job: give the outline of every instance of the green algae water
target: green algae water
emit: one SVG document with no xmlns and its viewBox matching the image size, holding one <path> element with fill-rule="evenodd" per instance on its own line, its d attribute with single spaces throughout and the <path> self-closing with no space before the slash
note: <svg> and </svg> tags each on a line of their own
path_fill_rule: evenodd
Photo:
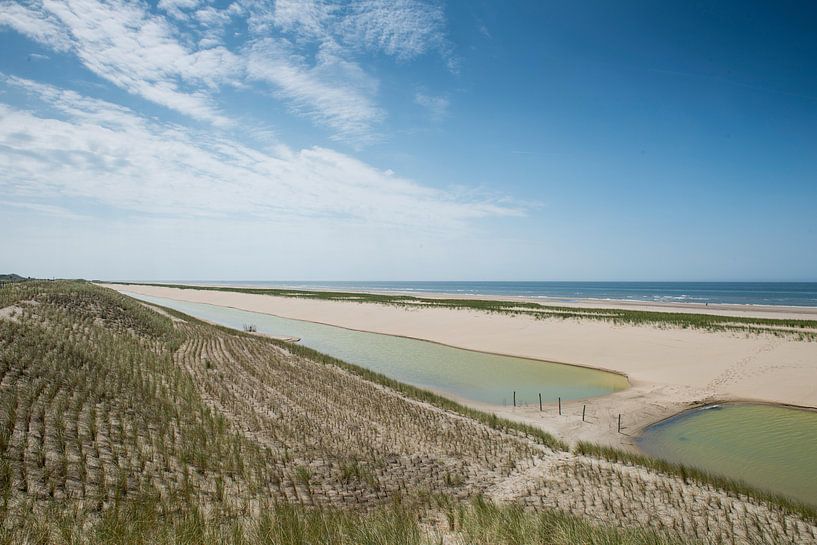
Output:
<svg viewBox="0 0 817 545">
<path fill-rule="evenodd" d="M 125 292 L 130 296 L 151 303 L 175 309 L 195 317 L 240 330 L 244 324 L 254 324 L 259 332 L 281 337 L 298 337 L 303 345 L 337 358 L 383 374 L 399 381 L 464 400 L 500 406 L 512 404 L 515 390 L 517 405 L 537 405 L 540 392 L 544 403 L 555 403 L 559 397 L 566 401 L 603 395 L 627 388 L 629 384 L 626 378 L 614 373 L 574 366 L 515 357 L 496 355 L 455 348 L 425 341 L 389 335 L 355 331 L 337 327 L 206 304 L 186 302 Z"/>
<path fill-rule="evenodd" d="M 751 485 L 790 497 L 817 506 L 817 412 L 760 404 L 728 404 L 707 407 L 686 412 L 647 428 L 638 441 L 639 448 L 649 455 L 744 481 Z"/>
</svg>

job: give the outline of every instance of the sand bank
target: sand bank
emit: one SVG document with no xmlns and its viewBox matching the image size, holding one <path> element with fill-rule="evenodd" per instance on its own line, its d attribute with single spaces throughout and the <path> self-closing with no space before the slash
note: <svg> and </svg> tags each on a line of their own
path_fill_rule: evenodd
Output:
<svg viewBox="0 0 817 545">
<path fill-rule="evenodd" d="M 618 325 L 599 320 L 550 318 L 543 319 L 450 308 L 403 307 L 348 301 L 314 300 L 228 292 L 131 285 L 106 285 L 113 289 L 192 302 L 207 303 L 361 330 L 424 339 L 462 348 L 607 369 L 627 374 L 633 386 L 628 390 L 586 402 L 588 417 L 595 425 L 581 422 L 581 404 L 575 403 L 565 407 L 561 418 L 551 410 L 541 414 L 537 407 L 515 408 L 490 408 L 495 412 L 534 423 L 571 440 L 585 439 L 614 444 L 624 443 L 644 426 L 699 403 L 741 399 L 817 407 L 817 343 L 766 334 L 750 334 L 640 325 Z M 625 436 L 617 434 L 617 416 L 623 414 Z"/>
</svg>

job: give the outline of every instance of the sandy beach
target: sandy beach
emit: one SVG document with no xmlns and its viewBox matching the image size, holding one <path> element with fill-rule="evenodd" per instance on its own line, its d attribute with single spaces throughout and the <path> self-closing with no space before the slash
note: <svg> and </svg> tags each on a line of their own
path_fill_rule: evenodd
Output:
<svg viewBox="0 0 817 545">
<path fill-rule="evenodd" d="M 571 441 L 584 439 L 627 446 L 643 427 L 695 405 L 715 401 L 752 400 L 817 408 L 817 342 L 799 341 L 789 337 L 649 326 L 619 325 L 598 320 L 550 318 L 544 319 L 448 308 L 407 308 L 369 303 L 317 300 L 205 290 L 181 289 L 157 286 L 102 284 L 119 291 L 200 303 L 206 303 L 360 330 L 422 339 L 462 348 L 605 369 L 625 374 L 633 386 L 622 392 L 565 406 L 561 418 L 552 410 L 539 413 L 537 408 L 489 408 L 494 412 L 543 427 Z M 763 316 L 788 317 L 792 309 L 763 308 Z M 617 414 L 623 414 L 623 435 L 617 432 Z M 583 404 L 587 405 L 588 422 L 580 421 Z M 807 317 L 813 309 L 801 309 L 796 314 Z"/>
<path fill-rule="evenodd" d="M 817 307 L 773 305 L 748 305 L 717 303 L 704 303 L 673 301 L 653 301 L 597 299 L 588 298 L 580 299 L 565 299 L 545 296 L 537 297 L 506 295 L 486 295 L 455 293 L 388 290 L 359 290 L 343 288 L 345 293 L 378 294 L 396 296 L 417 297 L 425 299 L 451 299 L 503 301 L 538 304 L 571 308 L 616 309 L 657 312 L 687 313 L 756 318 L 817 320 Z M 203 283 L 195 285 L 205 287 L 233 287 L 269 289 L 269 285 L 254 285 L 250 283 L 239 286 L 232 284 Z M 307 291 L 334 291 L 327 288 L 309 287 Z M 294 286 L 290 288 L 303 290 L 308 288 Z M 276 286 L 276 289 L 290 289 L 284 286 Z"/>
</svg>

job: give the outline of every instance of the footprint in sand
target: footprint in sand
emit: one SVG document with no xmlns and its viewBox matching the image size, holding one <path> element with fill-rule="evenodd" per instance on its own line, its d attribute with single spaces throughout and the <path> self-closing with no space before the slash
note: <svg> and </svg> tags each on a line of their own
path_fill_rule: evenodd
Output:
<svg viewBox="0 0 817 545">
<path fill-rule="evenodd" d="M 738 382 L 743 379 L 748 377 L 765 371 L 766 367 L 754 369 L 754 373 L 750 372 L 748 368 L 751 364 L 760 354 L 771 351 L 778 346 L 779 342 L 773 341 L 760 347 L 752 354 L 741 359 L 727 369 L 708 384 L 708 387 L 716 389 L 720 387 Z"/>
</svg>

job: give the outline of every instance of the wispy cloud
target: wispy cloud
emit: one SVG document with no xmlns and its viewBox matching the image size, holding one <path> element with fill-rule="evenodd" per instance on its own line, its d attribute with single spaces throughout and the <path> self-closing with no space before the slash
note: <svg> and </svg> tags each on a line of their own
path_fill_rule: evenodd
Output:
<svg viewBox="0 0 817 545">
<path fill-rule="evenodd" d="M 188 17 L 187 11 L 196 8 L 202 3 L 201 0 L 159 0 L 157 5 L 159 9 L 166 12 L 174 17 L 183 19 Z"/>
<path fill-rule="evenodd" d="M 440 120 L 444 118 L 448 113 L 449 101 L 446 97 L 429 95 L 419 91 L 415 96 L 415 102 L 428 110 L 433 119 Z"/>
<path fill-rule="evenodd" d="M 80 199 L 137 214 L 164 215 L 171 217 L 236 217 L 262 223 L 287 222 L 290 226 L 319 217 L 334 222 L 363 222 L 369 225 L 412 227 L 427 230 L 456 230 L 479 218 L 523 214 L 523 210 L 496 199 L 468 198 L 458 193 L 437 190 L 375 168 L 345 154 L 321 147 L 293 150 L 279 145 L 274 151 L 251 147 L 218 133 L 197 131 L 143 117 L 126 108 L 18 78 L 3 78 L 2 85 L 21 88 L 44 103 L 37 114 L 0 103 L 0 171 L 7 173 L 0 182 L 6 200 L 24 203 L 36 198 Z"/>
<path fill-rule="evenodd" d="M 378 139 L 375 128 L 385 117 L 385 113 L 376 103 L 378 81 L 360 66 L 354 57 L 362 50 L 380 52 L 405 62 L 433 49 L 445 52 L 445 18 L 441 6 L 414 0 L 383 1 L 361 0 L 345 4 L 320 0 L 278 0 L 271 8 L 267 3 L 245 0 L 248 26 L 254 38 L 247 50 L 250 54 L 248 75 L 253 78 L 260 78 L 277 86 L 295 110 L 334 129 L 336 138 L 365 142 Z M 307 55 L 297 53 L 306 46 L 317 53 Z M 267 38 L 275 29 L 283 34 L 277 39 Z"/>
<path fill-rule="evenodd" d="M 445 19 L 441 6 L 418 0 L 379 1 L 359 0 L 346 5 L 320 0 L 279 0 L 274 3 L 258 0 L 238 0 L 222 10 L 203 0 L 161 0 L 153 10 L 141 2 L 118 0 L 34 0 L 24 3 L 2 3 L 0 26 L 8 26 L 57 51 L 74 53 L 89 70 L 124 90 L 198 120 L 226 126 L 230 116 L 219 107 L 218 94 L 223 86 L 243 86 L 250 83 L 289 104 L 289 110 L 331 130 L 335 138 L 362 144 L 377 139 L 378 127 L 387 114 L 377 103 L 378 79 L 363 68 L 357 58 L 361 50 L 378 51 L 404 62 L 432 50 L 445 51 Z M 228 47 L 222 37 L 225 27 L 235 19 L 243 22 L 250 33 Z"/>
<path fill-rule="evenodd" d="M 219 112 L 208 91 L 236 76 L 236 64 L 234 55 L 224 48 L 194 50 L 177 39 L 175 30 L 164 18 L 150 15 L 141 4 L 115 1 L 104 3 L 93 0 L 66 0 L 61 2 L 45 2 L 26 8 L 19 6 L 14 8 L 42 25 L 50 25 L 60 37 L 57 43 L 63 48 L 72 50 L 88 69 L 126 91 L 195 118 L 219 124 L 227 124 L 227 118 Z M 24 30 L 17 20 L 5 20 L 5 23 L 50 46 L 50 39 Z"/>
<path fill-rule="evenodd" d="M 320 50 L 313 65 L 293 51 L 287 41 L 263 39 L 253 43 L 246 52 L 248 78 L 267 82 L 275 86 L 279 95 L 285 98 L 292 110 L 332 129 L 336 137 L 366 143 L 374 138 L 373 127 L 383 118 L 384 113 L 376 104 L 374 98 L 378 88 L 378 82 L 366 73 L 356 64 L 340 58 L 330 50 Z"/>
<path fill-rule="evenodd" d="M 45 10 L 42 5 L 34 7 L 21 5 L 13 2 L 0 2 L 0 28 L 7 26 L 12 28 L 34 40 L 43 44 L 57 51 L 68 51 L 71 47 L 71 41 L 66 31 L 59 21 Z"/>
<path fill-rule="evenodd" d="M 336 14 L 341 6 L 318 0 L 277 0 L 271 9 L 264 9 L 264 3 L 252 2 L 250 6 L 250 26 L 257 33 L 267 33 L 270 27 L 276 27 L 285 32 L 293 33 L 305 39 L 324 41 L 331 39 L 331 26 L 336 23 Z"/>
<path fill-rule="evenodd" d="M 67 220 L 85 220 L 89 219 L 87 215 L 78 214 L 64 207 L 55 205 L 24 201 L 13 201 L 0 199 L 0 208 L 5 207 L 17 208 L 31 211 L 39 214 Z"/>
<path fill-rule="evenodd" d="M 408 60 L 435 50 L 445 57 L 450 54 L 445 32 L 446 18 L 441 3 L 427 0 L 357 0 L 341 3 L 331 0 L 278 0 L 273 4 L 256 0 L 241 0 L 241 4 L 247 13 L 248 26 L 254 34 L 268 36 L 272 30 L 279 30 L 300 41 L 310 41 L 327 44 L 334 43 L 351 50 L 365 49 L 386 54 L 402 60 Z"/>
<path fill-rule="evenodd" d="M 345 42 L 349 44 L 362 44 L 370 49 L 376 50 L 403 60 L 408 60 L 434 49 L 446 52 L 445 33 L 445 17 L 441 4 L 411 0 L 361 0 L 350 5 L 339 24 L 340 31 Z"/>
</svg>

